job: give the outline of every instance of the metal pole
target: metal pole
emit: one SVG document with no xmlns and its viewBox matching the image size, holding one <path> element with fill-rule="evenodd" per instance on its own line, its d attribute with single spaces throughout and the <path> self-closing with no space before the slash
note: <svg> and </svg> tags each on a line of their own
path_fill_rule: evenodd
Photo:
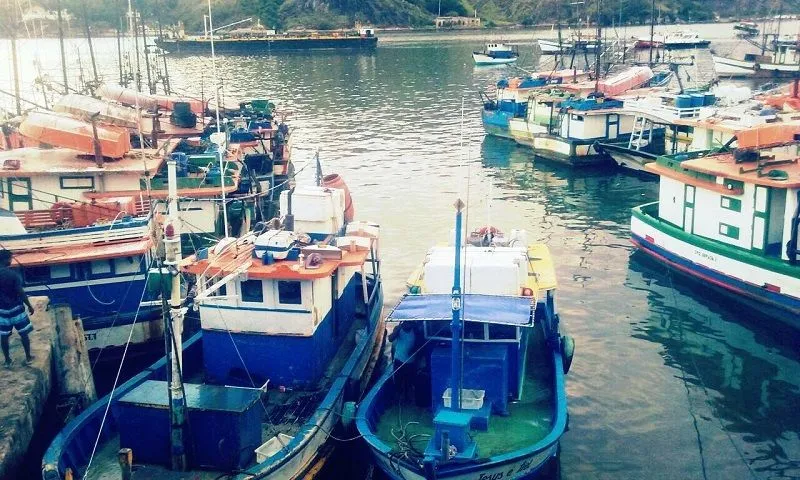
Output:
<svg viewBox="0 0 800 480">
<path fill-rule="evenodd" d="M 182 365 L 182 347 L 183 315 L 181 298 L 180 277 L 178 267 L 182 258 L 180 233 L 181 229 L 180 218 L 178 208 L 178 200 L 176 166 L 176 161 L 171 159 L 167 161 L 168 173 L 168 188 L 169 202 L 168 223 L 165 229 L 164 241 L 166 254 L 166 259 L 164 263 L 168 268 L 171 278 L 170 315 L 172 322 L 173 343 L 176 347 L 170 358 L 171 374 L 170 388 L 171 402 L 170 406 L 171 420 L 171 464 L 173 470 L 182 471 L 186 470 L 186 459 L 184 447 L 183 428 L 185 421 L 185 402 L 181 377 Z"/>
<path fill-rule="evenodd" d="M 63 27 L 62 22 L 62 12 L 61 1 L 57 0 L 56 4 L 57 12 L 57 19 L 59 38 L 60 51 L 61 57 L 62 71 L 65 95 L 69 93 L 68 80 L 66 64 L 66 59 L 64 41 Z"/>
<path fill-rule="evenodd" d="M 655 12 L 655 0 L 652 0 L 651 15 L 650 29 L 649 64 L 651 67 L 653 64 L 653 50 L 654 34 Z"/>
<path fill-rule="evenodd" d="M 599 86 L 600 63 L 601 59 L 601 33 L 602 35 L 601 26 L 601 0 L 597 0 L 596 5 L 597 5 L 596 32 L 596 39 L 595 46 L 596 50 L 595 59 L 595 92 L 598 92 Z M 588 13 L 587 16 L 588 19 Z"/>
<path fill-rule="evenodd" d="M 451 408 L 455 410 L 459 410 L 461 406 L 460 395 L 460 369 L 463 345 L 461 340 L 462 322 L 461 315 L 462 303 L 461 280 L 461 241 L 462 219 L 462 211 L 464 204 L 459 198 L 455 205 L 457 211 L 456 220 L 455 245 L 455 255 L 454 278 L 451 299 L 452 303 L 451 340 Z"/>
<path fill-rule="evenodd" d="M 118 452 L 118 462 L 120 466 L 121 470 L 121 480 L 132 480 L 132 449 L 128 448 L 121 448 Z"/>
<path fill-rule="evenodd" d="M 93 71 L 93 78 L 96 85 L 98 83 L 99 79 L 93 46 L 90 27 L 88 19 L 88 14 L 86 6 L 86 1 L 82 0 L 82 6 L 85 31 L 88 43 L 91 60 L 92 67 Z"/>
<path fill-rule="evenodd" d="M 22 115 L 20 92 L 19 77 L 18 64 L 17 53 L 16 34 L 12 32 L 11 39 L 12 58 L 13 66 L 14 90 L 15 101 L 16 103 L 16 109 L 17 115 Z"/>
<path fill-rule="evenodd" d="M 218 135 L 221 131 L 220 118 L 219 112 L 222 107 L 220 100 L 220 89 L 218 83 L 218 76 L 216 63 L 212 15 L 211 0 L 207 0 L 208 10 L 208 22 L 209 28 L 212 63 L 212 70 L 214 78 L 215 97 L 216 105 L 215 111 L 216 123 L 216 128 Z M 226 200 L 225 181 L 225 171 L 223 163 L 223 152 L 219 148 L 217 152 L 220 170 L 221 192 L 221 201 L 222 199 L 224 237 L 228 237 L 228 220 Z"/>
<path fill-rule="evenodd" d="M 149 93 L 153 94 L 156 93 L 151 77 L 151 71 L 149 63 L 149 55 L 147 43 L 147 39 L 145 29 L 144 14 L 140 13 L 141 16 L 139 24 L 140 24 L 143 44 L 145 65 L 147 78 L 148 88 Z"/>
</svg>

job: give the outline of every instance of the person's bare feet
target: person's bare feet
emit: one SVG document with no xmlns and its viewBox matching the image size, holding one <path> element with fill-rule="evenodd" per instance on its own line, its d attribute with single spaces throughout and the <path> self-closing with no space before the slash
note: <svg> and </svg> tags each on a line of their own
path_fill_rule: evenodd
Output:
<svg viewBox="0 0 800 480">
<path fill-rule="evenodd" d="M 26 358 L 25 363 L 26 365 L 30 365 L 35 358 L 35 356 L 31 355 Z"/>
</svg>

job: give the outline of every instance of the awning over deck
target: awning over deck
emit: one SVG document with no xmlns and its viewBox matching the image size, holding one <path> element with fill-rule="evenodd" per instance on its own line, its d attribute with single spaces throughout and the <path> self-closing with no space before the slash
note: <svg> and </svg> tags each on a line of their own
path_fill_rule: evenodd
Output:
<svg viewBox="0 0 800 480">
<path fill-rule="evenodd" d="M 473 294 L 463 294 L 462 315 L 462 321 L 510 325 L 517 326 L 533 326 L 533 311 L 534 305 L 530 297 L 500 296 Z M 450 320 L 452 316 L 452 304 L 451 295 L 443 294 L 428 294 L 424 295 L 405 295 L 390 313 L 387 318 L 388 322 Z"/>
</svg>

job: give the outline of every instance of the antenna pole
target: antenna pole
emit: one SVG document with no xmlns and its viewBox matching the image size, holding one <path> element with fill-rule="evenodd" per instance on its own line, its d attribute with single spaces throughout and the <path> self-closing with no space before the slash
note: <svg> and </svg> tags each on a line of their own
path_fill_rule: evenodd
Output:
<svg viewBox="0 0 800 480">
<path fill-rule="evenodd" d="M 214 38 L 212 17 L 211 0 L 207 0 L 208 10 L 208 22 L 209 28 L 212 63 L 212 70 L 214 78 L 215 98 L 216 104 L 215 113 L 217 134 L 221 132 L 220 120 L 220 116 L 219 112 L 221 107 L 219 87 L 217 83 L 218 77 L 215 54 Z M 222 152 L 218 149 L 217 154 L 219 163 L 221 182 L 221 195 L 223 211 L 223 216 L 224 236 L 227 237 L 228 233 L 228 221 L 226 200 L 224 166 L 222 156 Z"/>
<path fill-rule="evenodd" d="M 451 298 L 452 302 L 451 341 L 451 408 L 454 410 L 460 410 L 461 406 L 460 395 L 460 369 L 463 345 L 461 339 L 462 324 L 461 313 L 462 307 L 461 274 L 461 251 L 462 211 L 465 205 L 459 198 L 455 205 L 457 211 L 456 218 L 455 245 L 455 254 L 454 277 Z"/>
<path fill-rule="evenodd" d="M 596 5 L 597 5 L 596 32 L 596 39 L 595 46 L 596 50 L 595 57 L 595 92 L 598 93 L 599 87 L 600 64 L 601 58 L 601 36 L 602 32 L 601 27 L 601 0 L 597 0 Z M 588 13 L 587 15 L 587 21 L 588 19 Z"/>
</svg>

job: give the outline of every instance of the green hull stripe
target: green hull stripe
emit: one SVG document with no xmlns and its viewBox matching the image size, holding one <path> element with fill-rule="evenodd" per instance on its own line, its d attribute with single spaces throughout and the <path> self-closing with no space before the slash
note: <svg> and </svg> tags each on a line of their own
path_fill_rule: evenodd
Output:
<svg viewBox="0 0 800 480">
<path fill-rule="evenodd" d="M 786 261 L 774 258 L 761 256 L 739 247 L 728 245 L 687 233 L 655 217 L 644 212 L 643 209 L 657 208 L 658 201 L 632 208 L 632 215 L 644 223 L 664 233 L 669 236 L 702 249 L 757 267 L 794 278 L 800 278 L 800 266 L 792 266 Z"/>
</svg>

